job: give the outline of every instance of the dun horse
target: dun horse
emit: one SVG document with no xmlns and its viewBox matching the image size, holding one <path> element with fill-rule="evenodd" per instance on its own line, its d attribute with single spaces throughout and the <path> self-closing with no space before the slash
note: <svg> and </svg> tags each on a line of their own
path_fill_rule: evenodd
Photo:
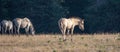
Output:
<svg viewBox="0 0 120 52">
<path fill-rule="evenodd" d="M 0 27 L 0 31 L 1 29 L 2 33 L 6 33 L 8 29 L 9 34 L 10 33 L 13 33 L 13 25 L 12 21 L 8 20 L 3 20 L 2 22 L 1 20 Z"/>
<path fill-rule="evenodd" d="M 75 26 L 79 25 L 79 28 L 82 30 L 84 30 L 84 19 L 83 19 L 77 17 L 73 17 L 69 18 L 68 19 L 66 18 L 61 18 L 58 22 L 59 27 L 63 35 L 63 39 L 66 40 L 66 30 L 68 35 L 70 30 L 71 32 L 71 39 L 72 41 L 72 36 L 74 29 Z"/>
<path fill-rule="evenodd" d="M 19 33 L 20 28 L 24 28 L 27 34 L 29 33 L 33 35 L 35 34 L 35 31 L 33 26 L 30 20 L 26 17 L 24 18 L 16 18 L 13 20 L 15 32 L 16 34 L 16 30 L 18 35 Z"/>
</svg>

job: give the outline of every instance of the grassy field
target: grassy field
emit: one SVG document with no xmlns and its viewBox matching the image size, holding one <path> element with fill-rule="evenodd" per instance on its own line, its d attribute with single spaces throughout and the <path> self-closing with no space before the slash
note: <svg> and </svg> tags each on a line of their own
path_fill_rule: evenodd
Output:
<svg viewBox="0 0 120 52">
<path fill-rule="evenodd" d="M 113 34 L 109 34 L 105 33 L 107 34 L 96 34 L 88 35 L 90 34 L 85 34 L 79 35 L 81 34 L 75 34 L 73 37 L 73 41 L 70 40 L 70 36 L 66 39 L 68 40 L 64 42 L 62 39 L 62 38 L 61 34 L 43 34 L 32 36 L 21 35 L 21 36 L 4 35 L 0 35 L 0 52 L 120 52 L 120 35 L 119 33 Z"/>
</svg>

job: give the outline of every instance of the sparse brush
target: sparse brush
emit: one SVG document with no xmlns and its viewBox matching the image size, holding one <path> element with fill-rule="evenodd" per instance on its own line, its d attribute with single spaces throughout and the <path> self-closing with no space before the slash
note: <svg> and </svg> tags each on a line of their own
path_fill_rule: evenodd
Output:
<svg viewBox="0 0 120 52">
<path fill-rule="evenodd" d="M 63 50 L 63 52 L 69 52 L 69 50 Z"/>
<path fill-rule="evenodd" d="M 48 40 L 47 43 L 50 43 L 52 41 Z"/>
<path fill-rule="evenodd" d="M 81 37 L 82 41 L 84 38 L 85 37 Z"/>
<path fill-rule="evenodd" d="M 98 50 L 98 52 L 102 52 L 102 50 Z"/>
<path fill-rule="evenodd" d="M 89 45 L 87 44 L 83 45 L 87 47 Z"/>
<path fill-rule="evenodd" d="M 55 35 L 53 38 L 57 38 Z"/>
<path fill-rule="evenodd" d="M 59 38 L 60 41 L 62 38 Z"/>
<path fill-rule="evenodd" d="M 110 39 L 106 39 L 107 43 L 109 40 Z"/>
<path fill-rule="evenodd" d="M 118 48 L 120 48 L 119 46 Z"/>
<path fill-rule="evenodd" d="M 62 38 L 59 38 L 59 42 L 62 42 L 63 41 Z"/>
<path fill-rule="evenodd" d="M 120 34 L 117 36 L 120 37 Z"/>
<path fill-rule="evenodd" d="M 105 48 L 105 46 L 104 45 L 100 45 L 99 48 Z"/>
<path fill-rule="evenodd" d="M 53 52 L 58 52 L 55 50 L 53 50 Z"/>
<path fill-rule="evenodd" d="M 74 48 L 76 46 L 73 45 L 72 47 Z"/>
<path fill-rule="evenodd" d="M 34 50 L 34 52 L 41 52 L 38 50 Z"/>
<path fill-rule="evenodd" d="M 120 37 L 118 37 L 117 40 L 120 40 Z"/>
<path fill-rule="evenodd" d="M 59 42 L 58 45 L 59 45 L 63 44 Z"/>
</svg>

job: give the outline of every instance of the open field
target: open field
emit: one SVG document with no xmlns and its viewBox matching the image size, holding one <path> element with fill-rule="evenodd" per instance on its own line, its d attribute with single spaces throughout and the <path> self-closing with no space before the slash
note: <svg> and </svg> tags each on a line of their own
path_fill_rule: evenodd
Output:
<svg viewBox="0 0 120 52">
<path fill-rule="evenodd" d="M 73 41 L 70 40 L 70 35 L 67 39 L 67 41 L 63 42 L 61 36 L 62 38 L 61 34 L 53 34 L 55 35 L 49 34 L 43 34 L 32 36 L 21 35 L 21 36 L 4 35 L 0 35 L 0 52 L 120 52 L 120 35 L 119 33 L 115 34 L 109 34 L 105 33 L 107 34 L 95 34 L 91 35 L 87 34 L 81 34 L 83 35 L 75 34 L 73 37 Z"/>
</svg>

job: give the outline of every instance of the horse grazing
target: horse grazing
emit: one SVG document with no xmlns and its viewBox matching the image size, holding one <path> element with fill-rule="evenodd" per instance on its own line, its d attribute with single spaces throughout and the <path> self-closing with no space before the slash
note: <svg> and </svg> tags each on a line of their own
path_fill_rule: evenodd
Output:
<svg viewBox="0 0 120 52">
<path fill-rule="evenodd" d="M 26 17 L 24 18 L 17 18 L 13 19 L 14 26 L 15 32 L 16 34 L 16 30 L 18 35 L 19 33 L 20 28 L 24 28 L 27 34 L 29 33 L 30 34 L 34 35 L 35 33 L 34 27 L 33 26 L 30 20 Z"/>
<path fill-rule="evenodd" d="M 2 20 L 0 24 L 0 31 L 2 31 L 2 33 L 6 33 L 8 29 L 9 34 L 10 33 L 13 33 L 13 25 L 12 21 L 8 20 Z"/>
<path fill-rule="evenodd" d="M 70 30 L 71 32 L 71 38 L 74 30 L 74 27 L 78 25 L 81 30 L 84 30 L 84 19 L 83 19 L 76 17 L 69 17 L 71 18 L 66 19 L 68 18 L 61 18 L 58 22 L 59 27 L 63 35 L 63 39 L 66 40 L 66 34 L 65 36 L 66 32 L 66 30 L 68 35 Z M 71 39 L 72 41 L 72 38 Z"/>
</svg>

